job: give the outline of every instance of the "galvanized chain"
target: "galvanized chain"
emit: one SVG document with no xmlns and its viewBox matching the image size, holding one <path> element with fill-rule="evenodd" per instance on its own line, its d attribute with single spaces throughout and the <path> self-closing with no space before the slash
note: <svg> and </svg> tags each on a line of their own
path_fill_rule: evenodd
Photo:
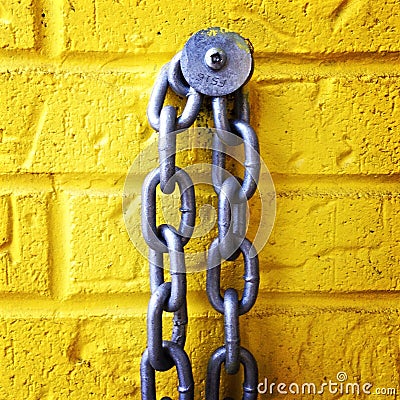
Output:
<svg viewBox="0 0 400 400">
<path fill-rule="evenodd" d="M 227 374 L 237 374 L 242 363 L 244 369 L 243 400 L 257 399 L 258 366 L 251 353 L 240 345 L 239 316 L 249 312 L 256 300 L 259 282 L 259 270 L 257 254 L 251 242 L 246 238 L 247 222 L 247 203 L 256 191 L 260 170 L 260 162 L 257 136 L 249 123 L 249 105 L 241 89 L 251 75 L 253 64 L 250 50 L 243 38 L 236 34 L 223 32 L 217 27 L 193 35 L 180 53 L 162 68 L 152 91 L 147 112 L 149 123 L 159 133 L 158 150 L 160 166 L 148 174 L 142 186 L 142 234 L 149 248 L 149 263 L 151 296 L 148 307 L 147 328 L 147 347 L 142 357 L 141 368 L 141 386 L 142 400 L 156 400 L 155 371 L 166 371 L 176 367 L 179 382 L 178 389 L 180 400 L 192 400 L 194 396 L 194 383 L 190 361 L 184 349 L 188 319 L 186 294 L 187 290 L 185 255 L 184 248 L 192 236 L 194 230 L 196 211 L 194 186 L 190 176 L 175 164 L 176 136 L 180 130 L 190 127 L 198 116 L 204 94 L 211 97 L 213 116 L 216 133 L 213 137 L 212 172 L 213 187 L 218 196 L 218 236 L 209 247 L 207 271 L 207 294 L 213 307 L 224 316 L 225 344 L 215 351 L 209 360 L 206 384 L 206 400 L 219 400 L 220 373 L 223 362 Z M 178 228 L 165 224 L 157 225 L 156 189 L 159 184 L 163 194 L 171 194 L 178 185 L 181 204 L 181 220 Z M 245 273 L 243 294 L 240 299 L 236 289 L 228 288 L 222 296 L 220 287 L 221 261 L 234 262 L 242 253 Z M 245 168 L 243 179 L 230 175 L 226 169 L 226 146 L 236 146 L 244 144 Z M 168 88 L 188 99 L 181 115 L 177 116 L 175 107 L 164 104 Z M 162 327 L 163 312 L 173 313 L 173 326 L 171 340 L 163 340 Z M 234 93 L 234 119 L 228 120 L 227 95 Z M 164 282 L 164 254 L 168 254 L 171 282 Z"/>
<path fill-rule="evenodd" d="M 191 178 L 186 172 L 175 165 L 176 131 L 187 128 L 193 124 L 199 112 L 203 95 L 188 87 L 177 73 L 179 58 L 163 67 L 153 88 L 148 107 L 148 117 L 150 125 L 159 132 L 159 167 L 148 174 L 142 188 L 142 234 L 149 248 L 149 261 L 151 296 L 148 307 L 147 330 L 147 347 L 142 357 L 141 368 L 141 388 L 143 400 L 156 400 L 155 371 L 166 371 L 176 366 L 179 382 L 178 391 L 180 400 L 192 400 L 194 395 L 194 383 L 190 361 L 184 349 L 186 338 L 186 327 L 188 320 L 186 295 L 187 289 L 184 247 L 190 239 L 194 230 L 196 211 L 194 187 Z M 156 225 L 156 189 L 159 184 L 163 194 L 172 194 L 177 183 L 179 189 L 181 205 L 180 210 L 182 217 L 178 229 L 168 224 Z M 177 117 L 175 106 L 164 105 L 168 87 L 179 88 L 179 95 L 183 91 L 188 100 L 181 116 Z M 173 325 L 171 341 L 163 340 L 162 327 L 162 317 L 164 312 L 173 313 Z M 171 282 L 164 282 L 164 252 L 169 254 Z"/>
<path fill-rule="evenodd" d="M 256 361 L 252 354 L 240 344 L 239 316 L 248 312 L 254 305 L 257 297 L 259 284 L 259 264 L 257 254 L 252 244 L 246 237 L 246 210 L 247 202 L 254 194 L 256 190 L 260 172 L 260 162 L 258 140 L 256 134 L 249 123 L 249 106 L 240 89 L 235 94 L 235 119 L 228 121 L 226 99 L 222 97 L 213 97 L 212 103 L 214 122 L 217 131 L 214 137 L 213 158 L 213 184 L 218 197 L 218 236 L 210 246 L 208 254 L 207 285 L 207 294 L 210 302 L 215 309 L 224 316 L 224 326 L 225 336 L 224 345 L 214 352 L 209 361 L 206 384 L 206 400 L 219 400 L 220 371 L 223 362 L 226 373 L 233 375 L 238 373 L 241 363 L 244 367 L 243 400 L 257 399 L 257 392 L 258 370 Z M 243 257 L 244 269 L 244 287 L 241 299 L 239 299 L 237 290 L 233 288 L 227 288 L 222 297 L 220 284 L 221 270 L 221 261 L 234 262 L 241 253 Z M 245 158 L 244 165 L 245 169 L 243 179 L 235 176 L 226 176 L 225 159 L 225 146 L 237 146 L 243 142 Z"/>
</svg>

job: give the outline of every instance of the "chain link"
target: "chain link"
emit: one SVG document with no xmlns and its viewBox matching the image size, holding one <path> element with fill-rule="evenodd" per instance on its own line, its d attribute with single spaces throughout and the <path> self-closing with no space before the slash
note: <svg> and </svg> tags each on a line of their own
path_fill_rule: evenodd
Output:
<svg viewBox="0 0 400 400">
<path fill-rule="evenodd" d="M 169 85 L 168 76 L 169 62 L 162 69 L 157 79 L 152 92 L 147 109 L 147 114 L 148 120 L 152 128 L 158 131 L 160 127 L 160 121 L 161 113 Z M 191 126 L 196 119 L 201 107 L 203 96 L 191 88 L 190 88 L 186 96 L 187 100 L 185 107 L 181 115 L 177 118 L 175 128 L 177 130 L 185 129 Z"/>
<path fill-rule="evenodd" d="M 171 341 L 163 341 L 162 346 L 165 351 L 171 360 L 172 365 L 175 365 L 177 372 L 179 383 L 178 389 L 179 395 L 179 400 L 194 400 L 194 384 L 192 371 L 190 361 L 185 351 L 177 344 Z M 142 399 L 147 400 L 156 400 L 155 373 L 156 369 L 151 365 L 148 348 L 146 349 L 142 356 L 140 369 L 141 375 L 141 385 Z M 164 397 L 164 400 L 171 400 L 171 397 Z"/>
<path fill-rule="evenodd" d="M 219 400 L 220 378 L 222 363 L 225 363 L 227 358 L 227 350 L 226 346 L 222 346 L 215 351 L 210 358 L 208 366 L 206 384 L 206 400 Z M 244 368 L 244 372 L 243 393 L 242 400 L 257 400 L 258 370 L 256 361 L 253 355 L 248 350 L 243 347 L 240 347 L 239 355 L 240 361 Z"/>
<path fill-rule="evenodd" d="M 188 96 L 189 92 L 190 92 L 191 88 L 184 79 L 182 73 L 180 63 L 182 52 L 178 52 L 172 59 L 169 66 L 168 73 L 168 81 L 173 91 L 177 94 L 181 96 Z"/>
<path fill-rule="evenodd" d="M 226 350 L 225 367 L 227 374 L 235 374 L 238 372 L 240 365 L 240 348 L 239 325 L 239 307 L 238 294 L 236 289 L 230 288 L 225 291 L 224 298 L 224 333 L 225 339 L 224 343 Z"/>
<path fill-rule="evenodd" d="M 175 183 L 173 179 L 176 167 L 175 163 L 176 143 L 176 133 L 175 128 L 177 115 L 175 107 L 169 106 L 165 106 L 161 111 L 160 118 L 159 137 L 158 148 L 160 168 L 160 187 L 162 192 L 166 194 L 171 194 L 174 190 Z"/>
<path fill-rule="evenodd" d="M 168 249 L 163 238 L 159 234 L 156 224 L 156 188 L 160 181 L 160 166 L 148 174 L 143 184 L 142 193 L 142 233 L 145 240 L 149 247 L 155 250 L 163 253 L 167 253 Z M 175 173 L 173 178 L 178 184 L 181 195 L 181 204 L 180 211 L 182 216 L 178 232 L 183 246 L 186 245 L 193 233 L 195 222 L 196 211 L 195 202 L 195 196 L 193 183 L 189 175 L 178 167 L 175 167 Z"/>
<path fill-rule="evenodd" d="M 219 193 L 218 204 L 218 230 L 219 250 L 222 257 L 229 261 L 235 260 L 239 254 L 238 250 L 245 236 L 246 230 L 246 220 L 247 202 L 242 200 L 240 197 L 236 197 L 241 188 L 240 179 L 232 176 L 225 180 Z"/>
<path fill-rule="evenodd" d="M 147 109 L 149 123 L 159 134 L 158 150 L 159 156 L 159 167 L 150 172 L 143 183 L 142 194 L 142 231 L 144 239 L 149 247 L 149 263 L 151 295 L 148 307 L 147 326 L 147 347 L 142 356 L 141 367 L 141 386 L 142 400 L 156 400 L 155 371 L 169 371 L 175 366 L 179 380 L 178 391 L 180 400 L 194 400 L 194 382 L 190 361 L 184 349 L 188 319 L 186 294 L 187 290 L 185 256 L 184 248 L 192 236 L 195 224 L 196 210 L 194 185 L 189 175 L 175 164 L 176 135 L 193 124 L 199 114 L 203 96 L 188 84 L 181 72 L 181 52 L 162 68 L 154 86 Z M 218 196 L 218 235 L 211 244 L 208 251 L 206 291 L 211 305 L 224 316 L 224 345 L 215 351 L 209 359 L 206 382 L 206 400 L 219 400 L 221 367 L 223 363 L 228 374 L 237 374 L 242 363 L 244 369 L 243 400 L 257 399 L 258 365 L 251 353 L 240 344 L 239 316 L 248 312 L 253 306 L 257 298 L 259 282 L 259 266 L 257 254 L 251 242 L 246 238 L 248 201 L 256 193 L 260 170 L 258 139 L 249 123 L 250 114 L 248 101 L 241 88 L 234 92 L 234 120 L 229 119 L 227 96 L 211 97 L 213 117 L 216 132 L 213 137 L 212 168 L 212 181 L 214 189 Z M 180 205 L 181 220 L 178 228 L 165 224 L 157 225 L 156 189 L 158 185 L 165 195 L 173 194 L 177 184 L 180 194 Z M 236 289 L 228 288 L 221 295 L 221 261 L 231 262 L 243 256 L 244 274 L 244 287 L 240 299 Z M 226 148 L 244 145 L 244 174 L 242 178 L 231 175 L 226 168 Z M 179 117 L 174 106 L 164 105 L 169 87 L 178 95 L 187 99 L 182 113 Z M 163 340 L 163 316 L 165 312 L 174 314 L 171 341 Z M 169 255 L 170 283 L 164 280 L 164 253 Z M 162 400 L 170 400 L 169 396 Z"/>
<path fill-rule="evenodd" d="M 255 252 L 250 241 L 246 238 L 245 238 L 239 248 L 239 249 L 243 256 L 244 266 L 244 273 L 243 277 L 244 283 L 243 293 L 238 305 L 239 315 L 242 315 L 248 312 L 254 305 L 258 294 L 259 278 L 259 267 L 258 256 Z M 208 260 L 207 281 L 206 289 L 209 300 L 214 309 L 224 315 L 224 298 L 221 294 L 221 288 L 220 284 L 221 278 L 221 262 L 222 258 L 220 253 L 218 237 L 216 238 L 209 248 Z"/>
</svg>

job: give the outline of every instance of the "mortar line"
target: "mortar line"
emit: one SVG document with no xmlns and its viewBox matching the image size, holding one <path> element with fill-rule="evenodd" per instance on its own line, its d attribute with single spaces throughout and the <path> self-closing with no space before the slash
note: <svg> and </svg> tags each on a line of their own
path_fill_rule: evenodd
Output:
<svg viewBox="0 0 400 400">
<path fill-rule="evenodd" d="M 169 52 L 165 53 L 135 54 L 129 51 L 123 52 L 82 51 L 64 52 L 63 11 L 61 0 L 37 0 L 38 6 L 34 9 L 38 10 L 35 16 L 37 36 L 36 47 L 37 53 L 27 50 L 0 50 L 0 71 L 23 70 L 39 68 L 50 72 L 58 72 L 111 73 L 109 72 L 156 74 L 161 65 L 169 61 L 174 54 Z M 261 83 L 272 79 L 279 80 L 319 79 L 329 77 L 356 77 L 368 75 L 387 76 L 400 76 L 400 52 L 370 53 L 356 53 L 314 54 L 277 53 L 272 54 L 264 53 L 258 53 L 255 57 L 255 72 L 252 80 Z M 46 18 L 47 27 L 41 24 Z M 46 16 L 42 17 L 43 9 Z"/>
<path fill-rule="evenodd" d="M 58 191 L 53 184 L 53 191 L 49 201 L 48 223 L 49 235 L 49 262 L 50 268 L 49 272 L 50 292 L 53 299 L 58 300 L 63 300 L 68 296 L 69 276 L 69 264 L 70 256 L 69 245 L 71 241 L 69 235 L 70 219 L 66 210 L 67 204 L 62 192 Z"/>
<path fill-rule="evenodd" d="M 400 178 L 399 174 L 363 175 L 328 175 L 314 174 L 306 175 L 271 173 L 272 179 L 278 193 L 295 192 L 301 193 L 334 195 L 339 196 L 357 193 L 363 193 L 377 195 L 396 193 L 400 191 L 398 183 Z M 122 191 L 128 170 L 123 173 L 11 173 L 0 173 L 0 192 L 9 193 L 24 193 L 32 191 L 53 191 L 52 182 L 66 192 L 74 192 L 122 195 Z M 144 174 L 138 174 L 138 189 L 140 189 L 140 183 L 144 178 Z"/>
<path fill-rule="evenodd" d="M 33 0 L 33 10 L 34 10 L 33 14 L 34 20 L 33 19 L 34 31 L 34 49 L 36 52 L 35 56 L 31 55 L 32 56 L 28 58 L 34 59 L 38 58 L 38 54 L 42 53 L 43 41 L 45 38 L 45 28 L 42 15 L 44 6 L 43 5 L 43 0 Z M 20 53 L 20 51 L 14 51 L 11 53 Z"/>
<path fill-rule="evenodd" d="M 11 242 L 9 246 L 9 252 L 11 264 L 15 264 L 21 262 L 21 245 L 20 224 L 21 226 L 20 220 L 20 216 L 18 210 L 17 199 L 15 194 L 10 195 L 10 203 L 11 225 Z M 8 280 L 11 281 L 12 279 L 12 275 Z"/>
<path fill-rule="evenodd" d="M 64 25 L 63 6 L 63 0 L 34 0 L 34 9 L 35 11 L 34 20 L 36 34 L 35 41 L 35 50 L 39 53 L 37 58 L 31 58 L 31 60 L 43 60 L 41 56 L 44 56 L 51 59 L 59 57 L 64 49 L 64 36 L 63 29 Z"/>
<path fill-rule="evenodd" d="M 28 315 L 32 318 L 54 317 L 61 318 L 72 318 L 92 316 L 103 317 L 145 317 L 150 293 L 144 292 L 128 294 L 107 294 L 79 295 L 64 300 L 47 298 L 38 296 L 27 296 L 15 294 L 3 294 L 0 298 L 0 313 L 4 318 L 11 317 L 24 318 Z M 254 308 L 250 312 L 249 316 L 255 315 L 264 316 L 287 313 L 288 311 L 294 314 L 310 314 L 332 312 L 357 312 L 362 311 L 366 313 L 395 313 L 400 314 L 400 292 L 389 292 L 381 291 L 336 293 L 290 292 L 272 292 L 265 290 L 261 290 Z M 193 317 L 202 317 L 219 315 L 209 304 L 205 291 L 188 291 L 188 302 L 189 314 Z"/>
</svg>

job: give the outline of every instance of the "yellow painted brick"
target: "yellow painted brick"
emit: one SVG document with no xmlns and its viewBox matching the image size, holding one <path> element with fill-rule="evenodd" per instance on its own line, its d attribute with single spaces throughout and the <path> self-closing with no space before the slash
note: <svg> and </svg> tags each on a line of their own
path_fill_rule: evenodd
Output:
<svg viewBox="0 0 400 400">
<path fill-rule="evenodd" d="M 0 394 L 1 399 L 15 398 L 19 400 L 37 398 L 78 399 L 120 398 L 138 395 L 138 384 L 137 376 L 141 350 L 138 341 L 145 339 L 140 329 L 145 320 L 138 323 L 137 319 L 128 318 L 112 319 L 55 319 L 50 318 L 36 319 L 27 318 L 18 320 L 7 319 L 1 322 L 1 342 L 5 350 L 0 359 L 2 372 Z"/>
<path fill-rule="evenodd" d="M 141 75 L 113 73 L 96 74 L 57 74 L 31 71 L 31 73 L 13 72 L 0 75 L 2 83 L 0 91 L 5 100 L 0 107 L 4 117 L 0 123 L 1 133 L 0 149 L 1 171 L 5 172 L 19 170 L 34 172 L 86 172 L 119 172 L 125 174 L 140 150 L 139 141 L 145 141 L 152 131 L 147 124 L 146 109 L 150 88 L 135 87 Z"/>
<path fill-rule="evenodd" d="M 86 317 L 76 318 L 3 318 L 0 324 L 0 341 L 4 350 L 0 357 L 0 364 L 3 373 L 0 379 L 0 399 L 47 398 L 70 399 L 93 398 L 118 398 L 139 396 L 139 364 L 145 338 L 145 317 L 120 316 Z M 258 362 L 260 382 L 266 377 L 271 381 L 291 383 L 313 382 L 318 384 L 334 378 L 339 371 L 347 372 L 349 382 L 371 382 L 374 387 L 395 387 L 399 386 L 396 362 L 399 334 L 398 327 L 399 319 L 398 310 L 382 310 L 361 313 L 359 309 L 349 310 L 287 309 L 269 308 L 242 318 L 242 344 L 251 350 Z M 199 315 L 192 318 L 188 334 L 187 350 L 195 364 L 196 398 L 204 398 L 204 375 L 209 354 L 221 343 L 221 317 L 209 317 Z M 172 395 L 176 389 L 175 373 L 157 373 L 159 395 Z M 165 335 L 169 333 L 170 319 L 165 319 Z M 238 395 L 226 388 L 224 395 Z M 332 398 L 326 395 L 322 399 Z"/>
<path fill-rule="evenodd" d="M 147 125 L 146 111 L 148 91 L 145 87 L 136 88 L 133 83 L 137 84 L 137 79 L 141 79 L 141 75 L 132 75 L 109 73 L 102 76 L 97 73 L 91 75 L 85 74 L 60 77 L 58 90 L 49 105 L 50 113 L 43 130 L 43 139 L 38 147 L 38 154 L 34 167 L 44 171 L 53 170 L 60 172 L 126 172 L 140 149 L 139 143 L 146 140 L 152 131 Z"/>
<path fill-rule="evenodd" d="M 0 122 L 0 152 L 1 172 L 14 172 L 30 165 L 35 155 L 43 124 L 48 112 L 48 108 L 46 102 L 52 83 L 47 74 L 40 74 L 10 73 L 1 74 L 0 79 L 0 93 L 3 100 L 0 105 L 0 110 L 3 117 Z"/>
<path fill-rule="evenodd" d="M 385 0 L 377 3 L 372 0 L 352 0 L 348 1 L 338 0 L 315 0 L 309 1 L 299 0 L 279 2 L 272 0 L 263 1 L 259 0 L 255 2 L 245 1 L 232 2 L 233 11 L 229 14 L 231 18 L 236 14 L 236 24 L 251 38 L 255 37 L 254 44 L 257 51 L 279 52 L 318 53 L 349 52 L 390 51 L 398 49 L 394 36 L 399 27 L 399 21 L 396 17 L 400 6 L 396 0 Z"/>
<path fill-rule="evenodd" d="M 0 209 L 3 229 L 1 238 L 2 242 L 0 248 L 0 292 L 10 292 L 49 295 L 49 254 L 48 217 L 47 213 L 48 205 L 48 193 L 29 193 L 19 195 L 5 196 L 1 197 L 0 203 L 5 206 Z"/>
<path fill-rule="evenodd" d="M 133 292 L 145 290 L 149 290 L 148 279 L 148 267 L 145 258 L 135 248 L 130 240 L 123 221 L 121 193 L 93 193 L 87 192 L 70 193 L 69 198 L 69 204 L 71 224 L 71 248 L 69 258 L 70 268 L 70 293 L 102 293 Z"/>
<path fill-rule="evenodd" d="M 336 193 L 332 186 L 330 193 L 306 192 L 280 193 L 277 202 L 277 216 L 274 229 L 267 245 L 260 254 L 261 286 L 269 290 L 287 291 L 332 290 L 340 291 L 363 290 L 399 290 L 399 277 L 396 271 L 388 267 L 399 260 L 398 244 L 392 232 L 396 222 L 386 210 L 390 199 L 397 194 L 357 193 Z M 70 256 L 71 273 L 71 293 L 133 292 L 139 289 L 148 291 L 148 268 L 146 258 L 146 246 L 141 248 L 142 256 L 128 239 L 122 218 L 120 192 L 99 193 L 92 189 L 81 192 L 77 191 L 70 196 L 71 228 L 71 252 Z M 221 285 L 225 288 L 232 285 L 240 290 L 243 284 L 241 277 L 243 264 L 240 258 L 236 263 L 224 263 Z M 188 275 L 188 286 L 190 291 L 205 290 L 205 273 L 196 273 Z M 188 254 L 205 250 L 215 233 L 202 240 L 195 240 L 187 250 Z M 140 202 L 132 212 L 133 232 L 140 233 Z M 252 206 L 251 221 L 257 221 L 258 210 Z M 251 225 L 249 237 L 253 237 L 255 233 Z M 168 214 L 168 209 L 158 207 Z"/>
<path fill-rule="evenodd" d="M 76 385 L 76 389 L 70 388 L 70 397 L 78 399 L 88 395 L 95 399 L 103 397 L 108 398 L 118 398 L 129 397 L 133 398 L 139 395 L 140 382 L 138 372 L 145 333 L 143 326 L 144 319 L 132 318 L 93 318 L 79 321 L 74 340 L 68 348 L 68 357 L 73 366 L 72 380 Z"/>
<path fill-rule="evenodd" d="M 270 84 L 257 90 L 253 96 L 253 110 L 267 110 L 267 112 L 254 113 L 253 122 L 259 135 L 262 155 L 270 171 L 289 174 L 387 174 L 400 172 L 400 153 L 397 135 L 399 128 L 399 86 L 396 78 L 373 78 L 364 77 L 359 79 L 324 79 L 317 82 L 290 82 Z"/>
<path fill-rule="evenodd" d="M 309 1 L 301 0 L 277 2 L 273 0 L 263 1 L 235 0 L 221 4 L 200 1 L 167 3 L 136 1 L 105 1 L 87 0 L 80 2 L 64 1 L 66 48 L 72 51 L 103 51 L 145 53 L 174 52 L 182 48 L 186 40 L 192 33 L 210 26 L 220 26 L 234 30 L 251 39 L 257 52 L 295 52 L 304 53 L 399 51 L 397 36 L 400 24 L 397 17 L 400 8 L 397 0 L 387 0 L 379 2 L 368 0 L 354 0 L 350 1 L 336 0 L 319 0 Z"/>
<path fill-rule="evenodd" d="M 376 313 L 364 313 L 359 310 L 327 311 L 280 312 L 274 309 L 262 313 L 256 317 L 243 317 L 242 325 L 246 319 L 247 330 L 252 331 L 250 349 L 256 356 L 259 364 L 260 381 L 264 382 L 266 377 L 269 382 L 297 383 L 314 382 L 320 389 L 321 384 L 330 380 L 337 382 L 337 374 L 344 371 L 348 377 L 346 383 L 372 382 L 372 394 L 378 387 L 387 388 L 396 388 L 400 385 L 396 363 L 399 335 L 398 327 L 399 317 L 398 310 Z M 323 399 L 333 399 L 326 387 L 324 395 L 318 396 Z M 350 394 L 339 397 L 348 400 L 355 399 L 355 394 Z M 359 398 L 375 397 L 381 399 L 385 396 L 365 395 Z M 311 395 L 295 396 L 300 399 L 309 399 Z"/>
<path fill-rule="evenodd" d="M 32 5 L 32 0 L 9 0 L 0 2 L 0 48 L 5 49 L 30 49 L 34 47 L 35 41 L 34 13 L 34 9 Z"/>
<path fill-rule="evenodd" d="M 392 229 L 397 226 L 394 218 L 387 212 L 388 202 L 392 195 L 373 196 L 366 194 L 343 196 L 294 193 L 286 195 L 280 193 L 277 200 L 277 215 L 274 228 L 268 243 L 260 255 L 262 280 L 260 285 L 268 290 L 289 291 L 352 291 L 375 290 L 399 290 L 400 277 L 398 271 L 391 266 L 398 264 L 400 255 L 397 241 L 392 234 Z M 392 206 L 398 214 L 398 200 Z"/>
<path fill-rule="evenodd" d="M 111 190 L 112 183 L 105 181 L 101 183 L 106 189 L 98 190 L 99 182 L 93 181 L 93 187 L 87 190 L 88 183 L 82 183 L 73 190 L 74 181 L 68 182 L 68 176 L 63 184 L 67 186 L 70 218 L 70 250 L 68 265 L 70 265 L 70 294 L 85 293 L 122 293 L 149 292 L 147 245 L 141 235 L 141 212 L 140 189 L 144 177 L 138 178 L 131 204 L 125 215 L 134 244 L 129 238 L 123 217 L 122 200 L 120 181 L 114 183 L 115 187 Z M 185 259 L 188 272 L 188 291 L 205 290 L 207 250 L 212 241 L 216 236 L 215 223 L 216 211 L 215 194 L 210 195 L 210 190 L 196 186 L 197 224 L 193 237 L 185 248 Z M 179 198 L 176 190 L 173 196 L 158 194 L 157 201 L 158 218 L 157 225 L 168 223 L 179 227 Z M 243 267 L 241 259 L 235 263 L 224 263 L 221 282 L 224 287 L 234 283 L 239 289 L 243 286 L 242 278 L 232 266 Z M 168 270 L 169 257 L 164 256 L 166 280 L 170 280 Z M 212 205 L 204 210 L 206 214 L 202 213 L 202 205 Z"/>
<path fill-rule="evenodd" d="M 97 74 L 64 76 L 10 73 L 4 75 L 4 96 L 10 100 L 3 103 L 5 118 L 1 124 L 2 140 L 0 144 L 0 156 L 3 161 L 1 169 L 6 172 L 17 169 L 34 172 L 114 172 L 125 173 L 143 146 L 138 147 L 136 140 L 145 143 L 151 134 L 145 114 L 150 88 L 143 91 L 134 86 L 135 75 L 105 73 L 103 79 L 98 79 Z M 322 80 L 316 83 L 280 83 L 264 87 L 252 95 L 252 110 L 261 110 L 264 106 L 268 107 L 268 113 L 253 113 L 252 117 L 260 139 L 262 155 L 271 172 L 313 174 L 330 174 L 335 173 L 362 174 L 390 173 L 398 172 L 400 155 L 396 135 L 398 128 L 398 80 L 390 78 L 382 78 L 377 80 Z M 15 119 L 15 110 L 22 110 Z M 73 86 L 73 91 L 64 89 Z"/>
<path fill-rule="evenodd" d="M 182 47 L 190 33 L 204 28 L 205 21 L 210 20 L 213 7 L 211 2 L 201 3 L 164 3 L 137 1 L 131 1 L 115 2 L 111 0 L 101 1 L 90 0 L 78 3 L 65 1 L 65 22 L 66 48 L 72 51 L 132 51 L 136 53 L 157 52 L 170 52 Z M 151 14 L 151 24 L 147 17 Z M 82 35 L 82 27 L 87 34 Z M 179 28 L 179 35 L 175 30 Z M 114 18 L 108 18 L 111 14 Z"/>
</svg>

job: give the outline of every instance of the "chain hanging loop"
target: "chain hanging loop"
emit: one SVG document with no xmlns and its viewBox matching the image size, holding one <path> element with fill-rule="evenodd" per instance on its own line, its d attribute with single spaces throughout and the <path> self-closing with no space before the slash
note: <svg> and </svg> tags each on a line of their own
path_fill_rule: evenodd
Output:
<svg viewBox="0 0 400 400">
<path fill-rule="evenodd" d="M 169 85 L 168 74 L 172 67 L 167 63 L 161 70 L 151 94 L 147 112 L 150 125 L 159 132 L 159 160 L 160 166 L 148 174 L 143 184 L 142 195 L 142 234 L 149 248 L 150 285 L 152 293 L 148 307 L 147 330 L 147 347 L 142 357 L 141 368 L 141 392 L 142 400 L 156 400 L 155 371 L 166 371 L 176 366 L 179 382 L 178 391 L 180 400 L 194 400 L 194 385 L 190 361 L 184 349 L 186 338 L 186 328 L 188 320 L 186 295 L 187 289 L 184 247 L 192 236 L 195 224 L 196 208 L 193 182 L 187 173 L 175 165 L 176 141 L 177 130 L 185 129 L 192 125 L 199 112 L 203 96 L 190 87 L 186 92 L 187 101 L 181 116 L 177 117 L 175 106 L 164 105 Z M 178 229 L 166 224 L 156 226 L 156 189 L 159 184 L 163 194 L 172 194 L 177 183 L 179 188 L 181 205 L 181 221 Z M 173 312 L 172 336 L 170 341 L 162 341 L 162 317 L 164 312 Z M 163 253 L 169 253 L 171 282 L 164 282 L 164 266 Z M 177 65 L 176 59 L 172 64 Z"/>
<path fill-rule="evenodd" d="M 182 74 L 180 62 L 181 60 L 182 50 L 173 57 L 169 64 L 168 73 L 168 81 L 171 88 L 175 93 L 179 95 L 184 97 L 188 96 L 192 89 L 189 85 L 185 80 Z"/>
<path fill-rule="evenodd" d="M 166 96 L 169 85 L 168 82 L 168 75 L 169 63 L 164 65 L 157 79 L 152 92 L 147 109 L 147 115 L 149 123 L 154 130 L 159 131 L 160 125 L 160 116 Z M 176 130 L 186 129 L 192 125 L 196 119 L 199 113 L 203 97 L 202 95 L 194 90 L 189 90 L 187 97 L 187 102 L 181 116 L 179 116 L 176 122 Z"/>
</svg>

